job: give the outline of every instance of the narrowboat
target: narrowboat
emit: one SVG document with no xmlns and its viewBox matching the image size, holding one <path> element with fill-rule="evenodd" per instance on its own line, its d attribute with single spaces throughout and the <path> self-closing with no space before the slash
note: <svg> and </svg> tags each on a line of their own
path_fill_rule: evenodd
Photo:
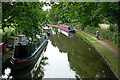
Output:
<svg viewBox="0 0 120 80">
<path fill-rule="evenodd" d="M 10 64 L 11 62 L 10 66 L 12 69 L 13 70 L 19 70 L 27 67 L 31 65 L 32 67 L 36 62 L 37 60 L 40 56 L 42 52 L 45 48 L 47 46 L 48 40 L 46 37 L 47 36 L 44 36 L 40 38 L 41 40 L 41 44 L 39 44 L 35 42 L 31 42 L 28 40 L 23 41 L 25 42 L 21 42 L 16 45 L 15 46 L 14 55 L 12 55 L 10 59 Z"/>
<path fill-rule="evenodd" d="M 70 26 L 68 26 L 64 24 L 62 25 L 61 26 L 60 24 L 59 29 L 69 32 L 71 32 L 75 33 L 75 30 Z"/>
</svg>

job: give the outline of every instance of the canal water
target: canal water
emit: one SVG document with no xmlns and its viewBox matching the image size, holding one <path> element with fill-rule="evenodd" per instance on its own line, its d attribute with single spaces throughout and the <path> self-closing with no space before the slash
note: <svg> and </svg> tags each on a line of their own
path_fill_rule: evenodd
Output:
<svg viewBox="0 0 120 80">
<path fill-rule="evenodd" d="M 5 70 L 6 70 L 7 75 L 9 73 L 9 78 L 17 80 L 19 79 L 21 80 L 25 80 L 29 79 L 30 80 L 34 78 L 37 78 L 38 80 L 43 78 L 79 78 L 84 79 L 102 78 L 100 79 L 104 78 L 117 80 L 116 77 L 110 68 L 100 54 L 93 46 L 88 43 L 83 39 L 76 34 L 69 34 L 63 31 L 59 30 L 55 28 L 51 28 L 51 34 L 49 37 L 48 43 L 46 49 L 45 49 L 35 65 L 19 71 L 14 71 L 9 68 L 9 64 L 7 64 L 7 67 L 3 71 L 3 76 L 4 78 L 8 77 L 5 73 L 4 75 Z M 42 56 L 42 61 L 41 59 Z"/>
</svg>

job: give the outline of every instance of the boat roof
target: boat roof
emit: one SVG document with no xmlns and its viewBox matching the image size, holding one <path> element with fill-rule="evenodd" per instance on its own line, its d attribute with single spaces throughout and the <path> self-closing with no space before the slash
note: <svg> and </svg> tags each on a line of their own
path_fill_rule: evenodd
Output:
<svg viewBox="0 0 120 80">
<path fill-rule="evenodd" d="M 69 27 L 70 27 L 70 26 L 63 24 L 62 25 L 62 26 Z"/>
</svg>

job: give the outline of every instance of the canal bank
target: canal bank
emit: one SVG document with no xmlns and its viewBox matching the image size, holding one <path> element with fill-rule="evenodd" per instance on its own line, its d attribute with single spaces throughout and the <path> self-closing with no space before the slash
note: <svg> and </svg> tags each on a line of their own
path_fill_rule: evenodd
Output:
<svg viewBox="0 0 120 80">
<path fill-rule="evenodd" d="M 77 30 L 76 31 L 80 36 L 81 37 L 85 38 L 88 42 L 89 43 L 95 47 L 101 55 L 106 61 L 109 66 L 110 66 L 112 70 L 119 79 L 120 79 L 119 67 L 117 66 L 120 66 L 118 58 L 118 52 L 120 51 L 116 50 L 118 51 L 114 50 L 115 49 L 111 47 L 106 43 L 96 39 L 95 37 L 91 36 L 91 35 L 84 32 L 80 30 L 75 29 Z"/>
<path fill-rule="evenodd" d="M 111 68 L 111 69 L 120 80 L 120 71 L 119 66 L 120 66 L 118 58 L 119 55 L 118 54 L 119 50 L 118 52 L 119 48 L 118 50 L 112 46 L 112 48 L 110 44 L 113 44 L 109 42 L 109 43 L 102 40 L 97 40 L 93 35 L 89 34 L 86 32 L 79 30 L 76 29 L 76 31 L 75 29 L 76 33 L 78 33 L 80 37 L 84 38 L 87 42 L 96 48 L 96 49 L 101 55 L 105 60 L 107 63 Z M 60 27 L 57 25 L 50 25 L 48 26 L 55 27 Z"/>
</svg>

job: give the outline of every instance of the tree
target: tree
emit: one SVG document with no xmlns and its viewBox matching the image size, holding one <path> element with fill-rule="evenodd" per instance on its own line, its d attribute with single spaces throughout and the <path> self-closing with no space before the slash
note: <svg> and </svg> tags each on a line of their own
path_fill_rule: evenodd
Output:
<svg viewBox="0 0 120 80">
<path fill-rule="evenodd" d="M 2 19 L 3 17 L 2 29 L 4 30 L 5 27 L 11 27 L 15 28 L 16 35 L 20 33 L 25 33 L 27 37 L 33 37 L 31 38 L 35 37 L 36 34 L 40 34 L 42 33 L 40 29 L 39 30 L 38 26 L 42 25 L 38 23 L 40 22 L 44 22 L 45 19 L 46 21 L 46 15 L 47 13 L 42 10 L 43 4 L 44 3 L 34 2 L 3 2 L 2 7 L 3 16 Z"/>
<path fill-rule="evenodd" d="M 56 15 L 58 15 L 57 18 L 58 19 L 64 22 L 72 22 L 72 20 L 76 20 L 76 22 L 80 22 L 83 26 L 91 25 L 92 26 L 97 27 L 99 23 L 101 23 L 105 20 L 110 23 L 113 24 L 117 23 L 119 14 L 119 12 L 120 6 L 119 8 L 118 3 L 111 3 L 95 2 L 59 2 L 59 6 L 58 4 L 54 4 L 53 3 L 51 12 L 54 11 L 55 16 L 52 17 L 56 17 Z"/>
</svg>

